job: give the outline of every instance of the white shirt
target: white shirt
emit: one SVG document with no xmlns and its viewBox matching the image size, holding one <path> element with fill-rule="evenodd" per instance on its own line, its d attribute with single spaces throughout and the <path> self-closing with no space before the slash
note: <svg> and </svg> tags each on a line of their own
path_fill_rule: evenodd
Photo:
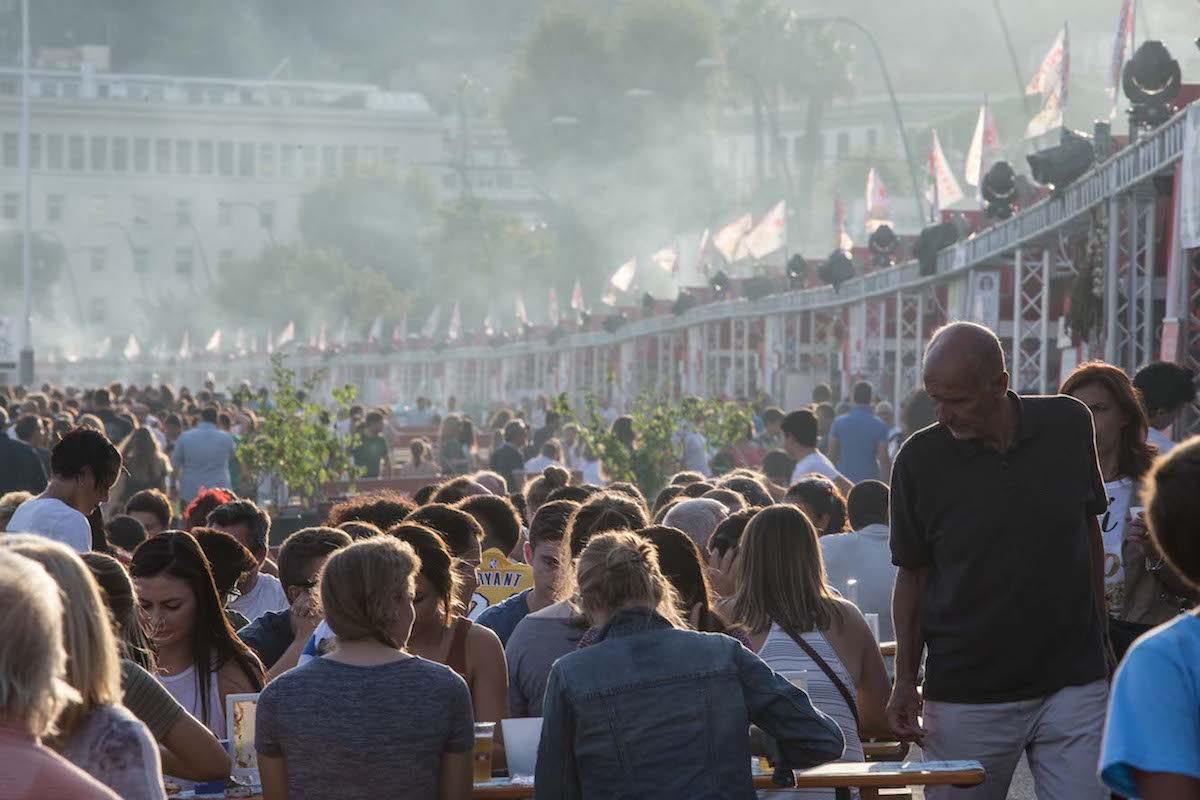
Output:
<svg viewBox="0 0 1200 800">
<path fill-rule="evenodd" d="M 267 612 L 277 612 L 287 610 L 290 606 L 280 581 L 272 575 L 260 572 L 255 585 L 249 592 L 240 596 L 229 604 L 230 608 L 240 613 L 252 622 Z"/>
<path fill-rule="evenodd" d="M 818 450 L 814 450 L 796 463 L 791 478 L 791 483 L 794 484 L 804 476 L 811 473 L 818 473 L 835 481 L 842 476 L 829 459 Z"/>
<path fill-rule="evenodd" d="M 684 470 L 696 471 L 707 477 L 711 477 L 707 448 L 707 443 L 704 436 L 690 427 L 686 427 L 683 432 L 682 443 L 682 466 Z"/>
<path fill-rule="evenodd" d="M 539 455 L 526 461 L 524 468 L 527 477 L 535 477 L 542 474 L 546 467 L 553 465 L 556 466 L 563 466 L 558 462 L 543 455 Z"/>
<path fill-rule="evenodd" d="M 1160 430 L 1150 427 L 1147 434 L 1147 442 L 1157 448 L 1159 457 L 1165 455 L 1177 445 L 1172 439 Z"/>
<path fill-rule="evenodd" d="M 1105 556 L 1104 568 L 1105 598 L 1109 613 L 1115 615 L 1120 611 L 1123 605 L 1124 583 L 1124 570 L 1122 548 L 1127 526 L 1129 509 L 1133 499 L 1134 484 L 1130 478 L 1122 478 L 1115 481 L 1105 482 L 1105 489 L 1108 500 L 1108 509 L 1098 517 L 1101 529 Z"/>
<path fill-rule="evenodd" d="M 874 613 L 879 615 L 880 633 L 881 640 L 888 641 L 893 638 L 891 611 L 891 600 L 897 569 L 892 563 L 889 542 L 889 529 L 885 524 L 878 523 L 865 526 L 858 532 L 822 536 L 820 542 L 828 585 L 856 604 L 864 614 Z M 847 582 L 852 578 L 856 580 L 856 592 L 848 592 Z"/>
<path fill-rule="evenodd" d="M 23 532 L 37 534 L 65 544 L 81 554 L 91 551 L 92 536 L 90 526 L 85 516 L 59 499 L 47 498 L 35 498 L 22 503 L 17 509 L 7 525 L 7 531 L 13 533 Z"/>
</svg>

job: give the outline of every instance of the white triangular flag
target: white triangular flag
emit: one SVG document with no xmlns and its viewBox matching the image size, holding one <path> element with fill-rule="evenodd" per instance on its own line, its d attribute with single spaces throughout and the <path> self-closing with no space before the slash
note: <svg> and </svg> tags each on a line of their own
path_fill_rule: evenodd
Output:
<svg viewBox="0 0 1200 800">
<path fill-rule="evenodd" d="M 440 321 L 440 304 L 434 307 L 421 330 L 421 337 L 424 339 L 432 339 L 437 331 Z"/>
<path fill-rule="evenodd" d="M 1068 97 L 1070 55 L 1069 50 L 1069 37 L 1067 25 L 1065 23 L 1063 29 L 1037 76 L 1037 86 L 1043 97 L 1042 104 L 1038 113 L 1028 124 L 1025 133 L 1025 138 L 1035 138 L 1062 126 Z M 1032 80 L 1030 86 L 1036 84 Z"/>
<path fill-rule="evenodd" d="M 954 204 L 963 198 L 963 193 L 951 169 L 942 149 L 936 128 L 932 132 L 931 146 L 929 156 L 929 166 L 933 182 L 932 193 L 930 199 L 935 218 L 940 211 Z"/>
<path fill-rule="evenodd" d="M 383 330 L 383 320 L 381 316 L 377 316 L 372 323 L 367 336 L 368 343 L 373 344 L 377 344 L 382 340 Z"/>
<path fill-rule="evenodd" d="M 556 291 L 554 287 L 550 287 L 548 291 L 548 318 L 550 326 L 554 327 L 558 325 L 560 321 L 560 315 Z"/>
<path fill-rule="evenodd" d="M 746 248 L 750 255 L 756 259 L 760 259 L 785 247 L 787 234 L 786 223 L 786 202 L 781 200 L 773 207 L 767 213 L 758 224 L 745 237 Z"/>
<path fill-rule="evenodd" d="M 865 194 L 867 217 L 868 221 L 887 221 L 891 219 L 890 199 L 885 186 L 876 169 L 870 168 L 867 176 Z"/>
<path fill-rule="evenodd" d="M 328 327 L 326 322 L 322 321 L 319 327 L 315 342 L 315 348 L 321 352 L 325 352 L 328 347 Z"/>
<path fill-rule="evenodd" d="M 105 336 L 98 344 L 96 351 L 96 358 L 103 358 L 107 357 L 112 348 L 112 336 Z"/>
<path fill-rule="evenodd" d="M 999 157 L 1000 149 L 997 130 L 986 99 L 980 109 L 976 127 L 968 150 L 965 167 L 965 182 L 972 186 L 980 186 L 982 178 Z"/>
<path fill-rule="evenodd" d="M 582 287 L 578 278 L 575 282 L 570 299 L 570 308 L 578 313 L 582 313 L 585 309 L 585 305 Z"/>
<path fill-rule="evenodd" d="M 670 246 L 659 250 L 651 256 L 651 260 L 665 272 L 669 274 L 675 274 L 678 268 L 679 260 L 679 254 L 677 248 Z"/>
<path fill-rule="evenodd" d="M 348 320 L 344 318 L 336 343 L 340 348 L 345 349 L 349 341 L 349 325 Z"/>
<path fill-rule="evenodd" d="M 752 227 L 753 223 L 751 214 L 747 214 L 718 231 L 712 239 L 712 245 L 725 259 L 729 264 L 741 258 L 745 251 L 738 251 L 746 235 Z"/>
<path fill-rule="evenodd" d="M 447 340 L 453 342 L 459 340 L 462 334 L 462 325 L 460 308 L 460 304 L 456 301 L 453 306 L 450 318 L 447 334 Z"/>
<path fill-rule="evenodd" d="M 123 350 L 123 354 L 126 360 L 133 361 L 138 359 L 141 354 L 141 348 L 135 336 L 131 334 L 128 338 L 127 342 Z"/>
<path fill-rule="evenodd" d="M 522 292 L 518 291 L 515 300 L 515 316 L 516 320 L 520 326 L 529 327 L 529 318 Z"/>
<path fill-rule="evenodd" d="M 295 340 L 295 326 L 293 321 L 289 321 L 281 333 L 276 343 L 276 347 L 281 347 Z"/>
<path fill-rule="evenodd" d="M 237 354 L 242 355 L 246 354 L 246 344 L 245 333 L 243 329 L 239 327 L 236 331 L 235 336 L 234 349 Z"/>
<path fill-rule="evenodd" d="M 221 345 L 222 338 L 221 329 L 217 328 L 212 334 L 205 347 L 205 351 L 211 353 L 219 352 Z"/>
<path fill-rule="evenodd" d="M 610 278 L 602 300 L 605 305 L 615 306 L 618 292 L 628 292 L 632 285 L 636 274 L 637 260 L 635 256 L 617 269 Z"/>
<path fill-rule="evenodd" d="M 1106 89 L 1109 94 L 1112 104 L 1112 110 L 1109 117 L 1115 116 L 1117 104 L 1121 93 L 1122 75 L 1123 66 L 1132 46 L 1133 28 L 1134 0 L 1123 0 L 1116 32 L 1114 36 L 1110 66 L 1108 75 L 1106 79 Z"/>
<path fill-rule="evenodd" d="M 186 329 L 182 337 L 180 347 L 178 353 L 179 358 L 184 359 L 188 358 L 191 352 L 190 341 L 190 333 Z"/>
<path fill-rule="evenodd" d="M 1045 94 L 1055 84 L 1060 81 L 1062 64 L 1067 58 L 1067 36 L 1066 25 L 1059 33 L 1039 68 L 1032 77 L 1025 90 L 1025 94 Z"/>
<path fill-rule="evenodd" d="M 496 330 L 495 313 L 493 307 L 489 304 L 487 312 L 483 321 L 483 330 L 485 337 L 494 337 Z"/>
</svg>

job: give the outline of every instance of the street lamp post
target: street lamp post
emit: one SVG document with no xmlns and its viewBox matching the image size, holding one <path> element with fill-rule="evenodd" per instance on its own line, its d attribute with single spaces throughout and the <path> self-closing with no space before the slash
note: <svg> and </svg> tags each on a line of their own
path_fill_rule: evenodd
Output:
<svg viewBox="0 0 1200 800">
<path fill-rule="evenodd" d="M 23 343 L 19 355 L 19 383 L 31 388 L 34 380 L 34 354 L 32 334 L 32 187 L 30 157 L 30 58 L 29 5 L 28 0 L 21 0 L 22 38 L 22 91 L 19 153 L 24 182 L 22 241 Z"/>
<path fill-rule="evenodd" d="M 924 205 L 918 180 L 918 174 L 900 109 L 886 63 L 876 40 L 867 28 L 852 18 L 834 15 L 830 16 L 803 18 L 798 21 L 807 24 L 824 24 L 833 23 L 847 25 L 856 29 L 866 38 L 873 51 L 881 71 L 889 97 L 910 174 L 913 190 L 913 196 L 920 220 L 925 218 Z"/>
</svg>

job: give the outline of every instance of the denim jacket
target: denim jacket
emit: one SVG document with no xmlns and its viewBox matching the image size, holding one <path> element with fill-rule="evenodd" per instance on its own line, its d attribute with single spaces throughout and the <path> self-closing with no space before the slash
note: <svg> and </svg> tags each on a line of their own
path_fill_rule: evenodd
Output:
<svg viewBox="0 0 1200 800">
<path fill-rule="evenodd" d="M 619 611 L 603 631 L 599 643 L 560 658 L 551 669 L 543 710 L 543 725 L 536 768 L 535 795 L 539 800 L 675 798 L 704 799 L 754 798 L 748 731 L 752 722 L 777 739 L 784 761 L 795 768 L 814 766 L 841 757 L 845 744 L 839 725 L 812 706 L 807 694 L 771 670 L 758 656 L 727 635 L 678 630 L 648 608 Z"/>
</svg>

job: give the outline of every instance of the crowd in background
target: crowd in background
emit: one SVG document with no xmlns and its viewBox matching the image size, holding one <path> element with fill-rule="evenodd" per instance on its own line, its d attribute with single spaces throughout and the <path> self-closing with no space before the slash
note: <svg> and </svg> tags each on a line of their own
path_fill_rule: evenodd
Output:
<svg viewBox="0 0 1200 800">
<path fill-rule="evenodd" d="M 918 741 L 929 759 L 975 758 L 989 778 L 978 788 L 929 787 L 927 798 L 1003 798 L 1019 757 L 1026 755 L 1043 798 L 1200 797 L 1200 622 L 1194 614 L 1200 577 L 1200 437 L 1176 445 L 1166 432 L 1195 397 L 1194 375 L 1176 364 L 1150 364 L 1131 377 L 1106 363 L 1084 363 L 1051 398 L 1012 392 L 998 342 L 988 330 L 961 322 L 935 333 L 924 358 L 924 386 L 896 410 L 862 382 L 838 405 L 829 386 L 815 387 L 811 405 L 786 413 L 763 399 L 754 404 L 754 435 L 714 453 L 691 425 L 679 431 L 678 470 L 664 487 L 611 481 L 577 429 L 541 398 L 525 411 L 501 408 L 479 424 L 448 398 L 442 410 L 423 397 L 410 410 L 353 407 L 330 427 L 355 439 L 354 460 L 368 479 L 429 478 L 418 492 L 366 491 L 336 502 L 319 525 L 274 537 L 269 504 L 255 502 L 260 482 L 238 466 L 237 446 L 271 402 L 269 395 L 118 385 L 88 390 L 0 388 L 0 551 L 0 606 L 28 612 L 0 615 L 0 762 L 0 797 L 163 797 L 166 786 L 228 777 L 226 697 L 259 692 L 255 744 L 265 798 L 300 797 L 470 797 L 474 723 L 542 717 L 535 789 L 538 797 L 649 796 L 749 796 L 752 752 L 790 769 L 864 757 L 864 742 L 876 738 Z M 522 576 L 521 590 L 493 603 L 482 577 L 499 562 Z M 641 447 L 633 418 L 605 404 L 600 414 L 630 450 Z M 401 428 L 435 431 L 395 457 L 394 437 Z M 884 660 L 878 643 L 895 640 L 895 662 Z M 783 676 L 804 673 L 803 690 Z"/>
</svg>

